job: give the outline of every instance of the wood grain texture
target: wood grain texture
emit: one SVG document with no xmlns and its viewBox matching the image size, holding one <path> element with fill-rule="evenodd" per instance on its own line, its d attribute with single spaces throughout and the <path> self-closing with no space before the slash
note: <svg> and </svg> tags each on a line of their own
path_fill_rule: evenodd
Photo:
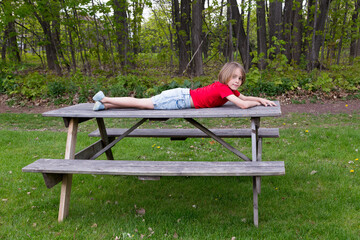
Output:
<svg viewBox="0 0 360 240">
<path fill-rule="evenodd" d="M 257 106 L 249 109 L 241 109 L 229 102 L 222 107 L 195 109 L 196 108 L 177 110 L 156 110 L 124 109 L 114 109 L 99 111 L 94 111 L 92 110 L 94 103 L 89 103 L 79 104 L 42 113 L 45 116 L 71 118 L 122 118 L 151 118 L 155 119 L 172 118 L 215 118 L 238 117 L 272 117 L 281 116 L 281 110 L 279 102 L 275 101 L 277 105 L 276 107 Z"/>
<path fill-rule="evenodd" d="M 23 168 L 24 172 L 54 173 L 59 174 L 90 174 L 113 175 L 160 176 L 258 176 L 281 175 L 285 175 L 285 167 L 283 161 L 249 162 L 224 162 L 180 161 L 119 161 L 103 160 L 99 161 L 87 160 L 77 160 L 51 159 L 40 159 L 35 162 Z"/>
<path fill-rule="evenodd" d="M 70 174 L 64 174 L 62 180 L 60 198 L 58 221 L 61 222 L 68 216 L 69 212 L 70 199 L 72 182 L 72 175 Z M 72 118 L 69 123 L 67 138 L 65 155 L 65 159 L 72 159 L 69 161 L 74 161 L 75 157 L 75 153 L 77 138 L 78 123 L 78 119 L 76 118 Z"/>
<path fill-rule="evenodd" d="M 193 129 L 136 129 L 126 137 L 148 137 L 171 138 L 175 137 L 182 138 L 209 138 L 209 136 L 200 130 L 195 128 Z M 251 137 L 251 129 L 208 129 L 219 137 L 224 138 L 247 138 Z M 260 138 L 279 138 L 279 128 L 260 128 L 258 133 Z M 128 129 L 116 128 L 107 128 L 106 131 L 109 137 L 116 137 L 122 135 Z M 100 137 L 99 130 L 95 130 L 88 135 L 91 137 Z"/>
</svg>

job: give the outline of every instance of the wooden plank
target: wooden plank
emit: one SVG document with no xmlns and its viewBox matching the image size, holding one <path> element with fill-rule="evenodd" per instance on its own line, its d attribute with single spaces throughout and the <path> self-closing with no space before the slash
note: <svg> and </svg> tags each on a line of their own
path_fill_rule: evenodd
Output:
<svg viewBox="0 0 360 240">
<path fill-rule="evenodd" d="M 52 174 L 42 173 L 45 183 L 46 187 L 50 189 L 51 188 L 55 186 L 60 182 L 61 182 L 63 178 L 63 174 Z"/>
<path fill-rule="evenodd" d="M 253 218 L 254 224 L 257 228 L 259 224 L 258 209 L 258 192 L 256 178 L 258 177 L 253 177 Z"/>
<path fill-rule="evenodd" d="M 127 137 L 150 137 L 169 138 L 173 138 L 186 139 L 187 137 L 192 138 L 209 138 L 209 136 L 197 128 L 191 129 L 137 129 L 130 133 Z M 222 138 L 247 138 L 251 137 L 251 129 L 208 129 L 213 133 Z M 259 137 L 266 138 L 279 138 L 279 128 L 259 128 L 258 135 L 259 133 Z M 123 135 L 127 129 L 117 128 L 107 128 L 106 130 L 109 137 L 117 137 Z M 98 129 L 89 134 L 90 137 L 100 137 L 100 133 Z"/>
<path fill-rule="evenodd" d="M 252 150 L 252 161 L 261 161 L 261 155 L 260 151 L 261 139 L 259 138 L 260 118 L 258 117 L 252 117 L 251 120 L 251 130 Z M 261 190 L 261 179 L 258 175 L 257 177 L 254 177 L 255 187 L 257 194 L 260 194 Z"/>
<path fill-rule="evenodd" d="M 107 146 L 109 144 L 109 140 L 105 125 L 103 118 L 96 118 L 100 135 L 101 137 L 103 147 Z M 114 160 L 111 148 L 105 152 L 108 160 Z"/>
<path fill-rule="evenodd" d="M 189 109 L 173 110 L 151 110 L 129 109 L 130 108 L 122 109 L 113 109 L 101 111 L 92 111 L 94 103 L 85 103 L 50 111 L 43 113 L 43 116 L 75 118 L 148 118 L 152 119 L 173 118 L 220 118 L 235 117 L 233 118 L 242 117 L 270 117 L 281 116 L 281 110 L 279 102 L 275 101 L 277 105 L 276 107 L 257 106 L 249 109 L 241 109 L 229 102 L 222 107 L 197 109 L 193 108 Z"/>
<path fill-rule="evenodd" d="M 99 140 L 94 143 L 86 148 L 75 154 L 75 159 L 89 159 L 93 156 L 103 148 L 103 145 L 102 140 Z"/>
<path fill-rule="evenodd" d="M 75 159 L 88 159 L 103 148 L 101 140 L 98 141 L 86 148 L 75 154 Z M 43 173 L 44 180 L 47 187 L 47 188 L 51 188 L 55 186 L 62 181 L 63 177 L 63 174 L 49 174 Z"/>
<path fill-rule="evenodd" d="M 69 127 L 71 118 L 69 117 L 65 118 L 65 116 L 63 119 L 65 127 L 67 128 Z M 93 118 L 79 118 L 78 120 L 78 124 L 83 123 L 81 122 L 85 122 L 92 119 Z"/>
<path fill-rule="evenodd" d="M 61 188 L 60 201 L 59 208 L 58 221 L 61 222 L 68 216 L 69 212 L 70 197 L 71 191 L 72 179 L 72 175 L 70 174 L 64 174 L 63 176 Z M 67 137 L 65 156 L 65 159 L 74 159 L 75 157 L 75 152 L 77 136 L 78 124 L 78 119 L 76 118 L 72 118 L 69 125 Z M 68 160 L 71 161 L 75 161 L 73 160 Z"/>
<path fill-rule="evenodd" d="M 30 172 L 66 174 L 90 174 L 113 175 L 157 176 L 258 176 L 281 175 L 285 175 L 285 167 L 283 161 L 249 162 L 222 162 L 182 161 L 119 161 L 103 160 L 99 161 L 87 160 L 75 160 L 77 161 L 60 159 L 40 159 L 35 162 L 23 168 L 23 172 Z"/>
</svg>

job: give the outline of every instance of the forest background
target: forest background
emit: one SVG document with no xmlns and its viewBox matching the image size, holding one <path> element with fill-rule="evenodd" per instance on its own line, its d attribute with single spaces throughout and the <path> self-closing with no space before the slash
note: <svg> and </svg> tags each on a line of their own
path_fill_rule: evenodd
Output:
<svg viewBox="0 0 360 240">
<path fill-rule="evenodd" d="M 148 97 L 168 88 L 181 87 L 194 88 L 208 84 L 217 79 L 218 72 L 225 62 L 237 61 L 243 64 L 247 72 L 246 84 L 241 90 L 244 94 L 273 96 L 271 97 L 302 95 L 309 99 L 328 98 L 360 98 L 360 27 L 359 12 L 360 0 L 240 0 L 179 0 L 24 0 L 18 1 L 0 0 L 0 47 L 1 51 L 0 74 L 0 94 L 6 97 L 7 105 L 24 104 L 24 100 L 51 102 L 58 104 L 70 104 L 89 101 L 95 92 L 101 89 L 111 96 L 125 96 Z"/>
</svg>

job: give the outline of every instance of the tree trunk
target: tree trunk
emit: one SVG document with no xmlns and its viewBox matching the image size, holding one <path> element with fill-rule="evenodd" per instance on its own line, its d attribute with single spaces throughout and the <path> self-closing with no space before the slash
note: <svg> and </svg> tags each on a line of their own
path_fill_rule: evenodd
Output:
<svg viewBox="0 0 360 240">
<path fill-rule="evenodd" d="M 266 22 L 265 5 L 265 1 L 263 0 L 257 0 L 257 5 L 256 9 L 257 17 L 257 28 L 258 52 L 259 59 L 258 68 L 262 70 L 266 68 L 267 51 L 266 38 Z"/>
<path fill-rule="evenodd" d="M 302 43 L 302 22 L 301 24 L 302 17 L 300 13 L 302 6 L 302 0 L 286 0 L 285 5 L 284 14 L 283 39 L 285 42 L 285 54 L 289 62 L 299 63 L 301 55 Z"/>
<path fill-rule="evenodd" d="M 319 66 L 319 52 L 322 45 L 322 38 L 326 20 L 328 14 L 329 6 L 332 0 L 318 0 L 320 4 L 315 3 L 315 9 L 319 8 L 320 11 L 316 11 L 314 15 L 315 15 L 314 20 L 315 18 L 313 33 L 311 48 L 308 52 L 308 61 L 309 59 L 308 66 L 308 70 L 310 71 Z"/>
<path fill-rule="evenodd" d="M 341 35 L 339 43 L 338 50 L 337 63 L 339 66 L 340 61 L 342 46 L 343 39 L 345 26 L 347 17 L 348 9 L 348 1 L 346 1 L 345 6 L 345 15 L 343 21 L 343 25 L 342 25 L 343 27 L 341 31 Z"/>
<path fill-rule="evenodd" d="M 66 24 L 65 29 L 65 34 L 69 39 L 69 46 L 71 58 L 71 62 L 70 65 L 74 73 L 75 72 L 76 72 L 77 65 L 75 55 L 74 44 L 71 30 L 74 30 L 74 28 L 71 24 L 67 23 L 66 22 L 67 21 L 70 22 L 70 17 L 68 11 L 66 6 L 65 8 L 65 0 L 61 0 L 62 8 L 63 9 L 64 9 L 66 21 L 65 21 Z"/>
<path fill-rule="evenodd" d="M 172 0 L 172 11 L 173 25 L 173 29 L 174 27 L 176 34 L 175 43 L 175 47 L 179 52 L 180 42 L 180 18 L 179 1 L 177 0 Z"/>
<path fill-rule="evenodd" d="M 194 67 L 192 72 L 193 72 L 195 76 L 199 76 L 203 74 L 202 50 L 201 45 L 202 23 L 202 1 L 200 0 L 194 0 L 192 4 L 192 32 L 191 30 L 193 56 L 194 60 Z"/>
<path fill-rule="evenodd" d="M 104 69 L 103 68 L 100 55 L 100 50 L 99 46 L 100 42 L 100 38 L 98 25 L 96 17 L 96 14 L 94 13 L 93 17 L 95 25 L 96 35 L 96 52 L 98 61 L 100 68 L 100 69 Z M 92 7 L 95 9 L 94 1 L 93 0 L 91 1 L 92 3 Z"/>
<path fill-rule="evenodd" d="M 3 0 L 5 1 L 0 2 L 0 4 L 3 16 L 1 18 L 4 29 L 3 41 L 1 54 L 4 61 L 6 61 L 6 52 L 11 62 L 15 62 L 18 63 L 21 61 L 19 48 L 18 46 L 17 37 L 17 33 L 15 27 L 15 18 L 13 15 L 13 10 L 12 1 L 8 0 Z"/>
<path fill-rule="evenodd" d="M 302 44 L 303 27 L 302 24 L 302 15 L 300 14 L 302 7 L 302 0 L 295 0 L 295 5 L 293 12 L 293 18 L 294 16 L 293 22 L 292 35 L 293 33 L 292 46 L 292 57 L 291 59 L 297 64 L 299 63 L 301 58 Z"/>
<path fill-rule="evenodd" d="M 268 57 L 271 59 L 280 52 L 280 46 L 275 46 L 274 41 L 274 37 L 275 39 L 279 40 L 283 37 L 281 36 L 282 30 L 282 2 L 279 0 L 273 0 L 275 1 L 270 1 L 269 8 L 269 31 L 270 43 L 270 47 L 275 47 L 275 52 L 270 56 Z"/>
<path fill-rule="evenodd" d="M 250 49 L 247 44 L 247 37 L 245 32 L 243 18 L 240 13 L 236 0 L 230 0 L 231 4 L 232 12 L 232 19 L 234 23 L 233 28 L 234 34 L 237 38 L 237 44 L 244 66 L 244 68 L 248 70 L 250 67 L 251 60 L 250 53 Z"/>
<path fill-rule="evenodd" d="M 207 59 L 209 55 L 209 49 L 210 41 L 209 39 L 211 38 L 212 34 L 211 32 L 206 33 L 208 34 L 202 33 L 203 44 L 202 45 L 202 50 L 204 58 L 205 59 Z M 208 20 L 210 26 L 212 26 L 211 21 L 211 16 L 209 11 L 207 16 L 204 15 L 204 21 Z M 204 11 L 205 9 L 205 4 L 206 0 L 203 0 L 202 10 Z M 210 6 L 210 0 L 207 0 L 207 6 Z"/>
<path fill-rule="evenodd" d="M 46 54 L 48 68 L 55 71 L 58 75 L 61 75 L 61 69 L 59 64 L 55 40 L 53 38 L 54 33 L 51 27 L 50 21 L 48 20 L 46 16 L 53 14 L 49 12 L 49 8 L 44 6 L 40 6 L 43 4 L 39 4 L 39 6 L 35 6 L 32 2 L 28 0 L 28 2 L 33 9 L 34 10 L 34 14 L 36 18 L 40 24 L 44 33 L 46 42 L 45 46 L 45 50 Z M 39 13 L 35 10 L 39 7 Z M 43 11 L 45 12 L 40 12 Z"/>
<path fill-rule="evenodd" d="M 11 60 L 18 63 L 21 61 L 20 56 L 17 40 L 17 34 L 15 28 L 15 23 L 14 21 L 10 21 L 7 26 L 8 32 L 8 52 L 10 59 Z"/>
<path fill-rule="evenodd" d="M 186 67 L 189 61 L 189 54 L 190 50 L 189 41 L 190 31 L 189 27 L 191 12 L 190 5 L 190 1 L 188 0 L 181 0 L 181 7 L 180 22 L 180 26 L 178 34 L 179 40 L 179 73 L 182 74 L 186 69 Z"/>
<path fill-rule="evenodd" d="M 292 12 L 293 6 L 293 0 L 286 0 L 285 2 L 284 15 L 283 35 L 283 39 L 285 42 L 285 47 L 284 45 L 285 50 L 285 54 L 288 60 L 291 61 L 291 40 L 292 32 L 291 34 L 293 15 L 293 10 Z"/>
<path fill-rule="evenodd" d="M 229 62 L 232 62 L 233 60 L 233 52 L 234 54 L 233 45 L 233 32 L 231 20 L 233 19 L 232 14 L 231 4 L 231 0 L 228 0 L 228 5 L 227 9 L 228 9 L 227 13 L 228 31 L 228 35 L 227 33 L 228 38 L 225 58 L 229 57 Z"/>
<path fill-rule="evenodd" d="M 53 39 L 52 36 L 50 23 L 47 21 L 39 20 L 43 29 L 44 34 L 46 39 L 45 49 L 47 61 L 48 68 L 51 70 L 55 70 L 57 73 L 57 74 L 61 75 L 61 70 L 58 61 L 57 53 L 55 44 Z"/>
<path fill-rule="evenodd" d="M 118 50 L 121 66 L 124 67 L 128 64 L 128 48 L 129 42 L 128 37 L 127 6 L 127 1 L 125 0 L 113 0 L 114 15 L 116 34 L 117 38 Z"/>
<path fill-rule="evenodd" d="M 144 6 L 144 1 L 138 0 L 137 1 L 133 1 L 133 18 L 132 22 L 133 38 L 133 51 L 136 56 L 139 52 L 140 54 L 140 41 L 141 23 Z"/>
<path fill-rule="evenodd" d="M 8 30 L 5 29 L 3 36 L 3 40 L 1 48 L 1 53 L 2 61 L 5 62 L 6 62 L 6 43 L 7 35 L 8 35 L 6 31 Z"/>
<path fill-rule="evenodd" d="M 358 39 L 356 36 L 359 30 L 357 26 L 358 26 L 358 19 L 360 3 L 360 0 L 356 0 L 355 5 L 355 9 L 352 15 L 352 19 L 351 34 L 350 54 L 349 59 L 350 64 L 353 64 L 353 61 L 356 56 L 357 58 L 357 49 L 356 47 Z"/>
</svg>

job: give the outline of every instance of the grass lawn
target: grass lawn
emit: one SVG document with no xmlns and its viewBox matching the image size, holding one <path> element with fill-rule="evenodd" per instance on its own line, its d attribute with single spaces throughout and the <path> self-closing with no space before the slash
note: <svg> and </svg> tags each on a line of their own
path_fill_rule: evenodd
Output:
<svg viewBox="0 0 360 240">
<path fill-rule="evenodd" d="M 280 127 L 280 139 L 264 139 L 263 160 L 285 161 L 286 176 L 262 177 L 262 191 L 259 197 L 259 228 L 254 228 L 252 206 L 252 179 L 248 177 L 164 177 L 159 181 L 140 181 L 135 177 L 90 175 L 74 175 L 69 216 L 62 224 L 57 222 L 60 185 L 47 189 L 40 174 L 22 172 L 21 168 L 40 158 L 64 158 L 66 132 L 60 119 L 43 117 L 35 114 L 0 114 L 0 239 L 119 239 L 233 239 L 327 239 L 360 239 L 360 162 L 360 114 L 313 115 L 307 114 L 292 114 L 284 117 L 264 119 L 261 126 Z M 188 139 L 184 141 L 173 141 L 155 138 L 145 139 L 130 138 L 121 141 L 113 150 L 115 159 L 154 160 L 199 160 L 238 161 L 234 155 L 209 139 Z M 93 122 L 81 123 L 77 146 L 79 150 L 96 140 L 86 136 L 88 132 L 94 130 Z M 204 124 L 211 127 L 250 126 L 250 120 L 201 120 Z M 249 156 L 251 148 L 249 139 L 229 139 L 228 141 Z M 187 123 L 173 120 L 166 123 L 149 123 L 146 127 L 166 127 L 169 123 L 174 127 L 188 127 Z M 108 127 L 127 127 L 136 120 L 106 120 Z"/>
</svg>

